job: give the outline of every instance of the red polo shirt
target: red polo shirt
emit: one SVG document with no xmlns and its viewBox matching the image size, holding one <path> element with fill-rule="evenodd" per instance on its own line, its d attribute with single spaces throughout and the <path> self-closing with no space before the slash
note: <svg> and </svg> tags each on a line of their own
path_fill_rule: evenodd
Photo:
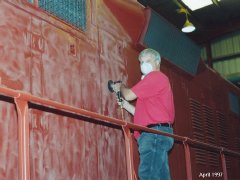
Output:
<svg viewBox="0 0 240 180">
<path fill-rule="evenodd" d="M 173 124 L 174 120 L 175 113 L 172 90 L 170 85 L 168 77 L 160 71 L 153 71 L 146 75 L 145 78 L 135 85 L 131 90 L 136 94 L 137 98 L 136 106 L 135 110 L 134 119 L 134 123 L 139 125 L 146 126 L 150 124 L 165 123 L 169 123 Z M 136 139 L 139 135 L 139 133 L 135 133 Z"/>
</svg>

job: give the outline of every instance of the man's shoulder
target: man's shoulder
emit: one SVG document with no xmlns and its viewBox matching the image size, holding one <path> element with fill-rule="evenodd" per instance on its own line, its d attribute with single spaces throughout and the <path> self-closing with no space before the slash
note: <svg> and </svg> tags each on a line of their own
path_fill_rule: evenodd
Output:
<svg viewBox="0 0 240 180">
<path fill-rule="evenodd" d="M 158 78 L 163 79 L 169 80 L 168 79 L 167 75 L 160 71 L 154 71 L 150 73 L 149 72 L 149 77 L 160 79 Z"/>
</svg>

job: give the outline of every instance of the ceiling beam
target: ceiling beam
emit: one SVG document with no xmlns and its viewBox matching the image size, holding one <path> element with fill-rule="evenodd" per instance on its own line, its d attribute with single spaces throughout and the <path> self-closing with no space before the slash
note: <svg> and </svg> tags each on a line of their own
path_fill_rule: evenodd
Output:
<svg viewBox="0 0 240 180">
<path fill-rule="evenodd" d="M 198 44 L 200 44 L 200 45 L 209 43 L 227 34 L 238 31 L 240 30 L 240 21 L 238 20 L 234 20 L 236 21 L 232 21 L 225 25 L 212 26 L 204 28 L 200 28 L 200 30 L 194 33 L 188 34 L 189 37 Z"/>
</svg>

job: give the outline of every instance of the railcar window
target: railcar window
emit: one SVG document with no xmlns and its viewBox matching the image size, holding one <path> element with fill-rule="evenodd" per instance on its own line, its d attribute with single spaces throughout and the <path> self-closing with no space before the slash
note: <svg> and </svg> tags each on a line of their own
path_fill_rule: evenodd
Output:
<svg viewBox="0 0 240 180">
<path fill-rule="evenodd" d="M 240 97 L 239 97 L 234 93 L 230 92 L 229 95 L 229 102 L 231 111 L 237 114 L 238 115 L 240 115 Z"/>
<path fill-rule="evenodd" d="M 33 4 L 37 4 L 39 8 L 53 15 L 81 30 L 85 31 L 86 27 L 86 0 L 28 0 L 28 2 Z"/>
</svg>

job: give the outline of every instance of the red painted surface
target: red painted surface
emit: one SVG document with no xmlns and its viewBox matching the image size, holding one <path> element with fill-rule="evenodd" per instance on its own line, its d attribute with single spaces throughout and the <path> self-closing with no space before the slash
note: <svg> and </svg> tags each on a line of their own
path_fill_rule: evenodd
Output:
<svg viewBox="0 0 240 180">
<path fill-rule="evenodd" d="M 87 1 L 87 28 L 86 32 L 79 31 L 51 16 L 22 0 L 0 0 L 0 58 L 1 63 L 0 70 L 0 81 L 2 86 L 31 93 L 30 94 L 94 112 L 107 116 L 122 119 L 121 112 L 116 103 L 114 95 L 109 93 L 107 86 L 108 80 L 122 80 L 132 87 L 140 78 L 139 64 L 137 60 L 138 50 L 136 46 L 137 40 L 143 30 L 145 19 L 143 7 L 134 0 L 95 0 Z M 126 180 L 127 176 L 124 134 L 120 128 L 97 123 L 92 119 L 70 117 L 56 112 L 49 112 L 44 109 L 37 109 L 33 108 L 27 112 L 29 121 L 30 179 L 79 179 Z M 189 100 L 192 98 L 216 110 L 223 112 L 231 127 L 227 129 L 230 137 L 238 137 L 239 127 L 239 118 L 232 114 L 229 109 L 227 95 L 230 90 L 240 96 L 239 90 L 231 86 L 215 73 L 203 66 L 196 77 L 190 76 L 164 59 L 161 68 L 169 77 L 173 88 L 176 111 L 176 118 L 174 126 L 174 133 L 191 138 L 193 133 Z M 0 97 L 0 179 L 19 179 L 18 170 L 18 124 L 15 106 L 4 97 Z M 183 144 L 176 144 L 171 152 L 169 161 L 173 180 L 187 179 Z M 193 179 L 197 179 L 199 172 L 212 171 L 221 171 L 221 167 L 217 168 L 195 164 L 195 151 L 190 147 L 191 156 L 186 157 L 192 161 L 192 173 Z M 229 179 L 240 176 L 237 170 L 239 166 L 239 160 L 234 160 L 235 166 L 231 165 L 230 172 L 228 172 Z M 136 142 L 134 142 L 134 166 L 137 170 L 138 158 Z M 229 142 L 229 149 L 239 151 L 234 147 L 235 139 Z M 129 121 L 133 119 L 125 112 L 123 118 Z"/>
<path fill-rule="evenodd" d="M 104 0 L 104 1 L 107 6 L 117 19 L 118 21 L 126 31 L 131 38 L 133 43 L 137 43 L 140 37 L 144 27 L 146 23 L 145 12 L 144 14 L 144 9 L 139 7 L 139 3 L 137 1 L 133 0 L 126 1 L 118 0 L 113 1 L 111 0 Z"/>
<path fill-rule="evenodd" d="M 126 75 L 125 66 L 125 59 L 128 55 L 123 53 L 123 48 L 129 45 L 126 41 L 126 33 L 107 12 L 108 8 L 101 2 L 92 2 L 87 4 L 89 8 L 97 8 L 88 14 L 94 16 L 88 20 L 88 32 L 78 32 L 70 28 L 53 18 L 20 1 L 0 1 L 1 22 L 0 29 L 1 64 L 0 71 L 2 85 L 10 88 L 22 90 L 38 96 L 43 97 L 110 116 L 121 118 L 121 114 L 114 99 L 114 95 L 109 93 L 106 85 L 109 78 L 114 80 Z M 37 110 L 31 110 L 29 114 L 30 124 L 30 155 L 31 179 L 65 179 L 69 177 L 73 179 L 111 179 L 115 177 L 120 180 L 127 178 L 123 132 L 119 129 L 111 128 L 89 122 L 68 118 L 49 113 L 45 113 Z M 17 144 L 13 147 L 5 146 L 6 142 L 14 143 L 13 138 L 4 131 L 1 139 L 1 155 L 10 160 L 0 162 L 0 178 L 18 179 L 17 166 Z M 12 122 L 7 122 L 12 119 L 16 121 L 16 116 L 8 117 L 10 113 L 5 113 L 3 108 L 1 120 L 8 119 L 0 129 L 12 128 Z M 12 133 L 17 139 L 17 127 Z M 125 118 L 130 120 L 130 116 L 125 112 Z M 72 52 L 71 46 L 75 46 L 75 53 Z M 14 108 L 8 108 L 9 110 L 14 112 Z M 14 150 L 14 156 L 9 157 Z"/>
<path fill-rule="evenodd" d="M 17 124 L 17 119 L 15 110 L 13 104 L 8 103 L 0 101 L 0 113 L 1 111 L 0 118 L 0 179 L 17 179 L 18 175 L 18 145 Z"/>
</svg>

